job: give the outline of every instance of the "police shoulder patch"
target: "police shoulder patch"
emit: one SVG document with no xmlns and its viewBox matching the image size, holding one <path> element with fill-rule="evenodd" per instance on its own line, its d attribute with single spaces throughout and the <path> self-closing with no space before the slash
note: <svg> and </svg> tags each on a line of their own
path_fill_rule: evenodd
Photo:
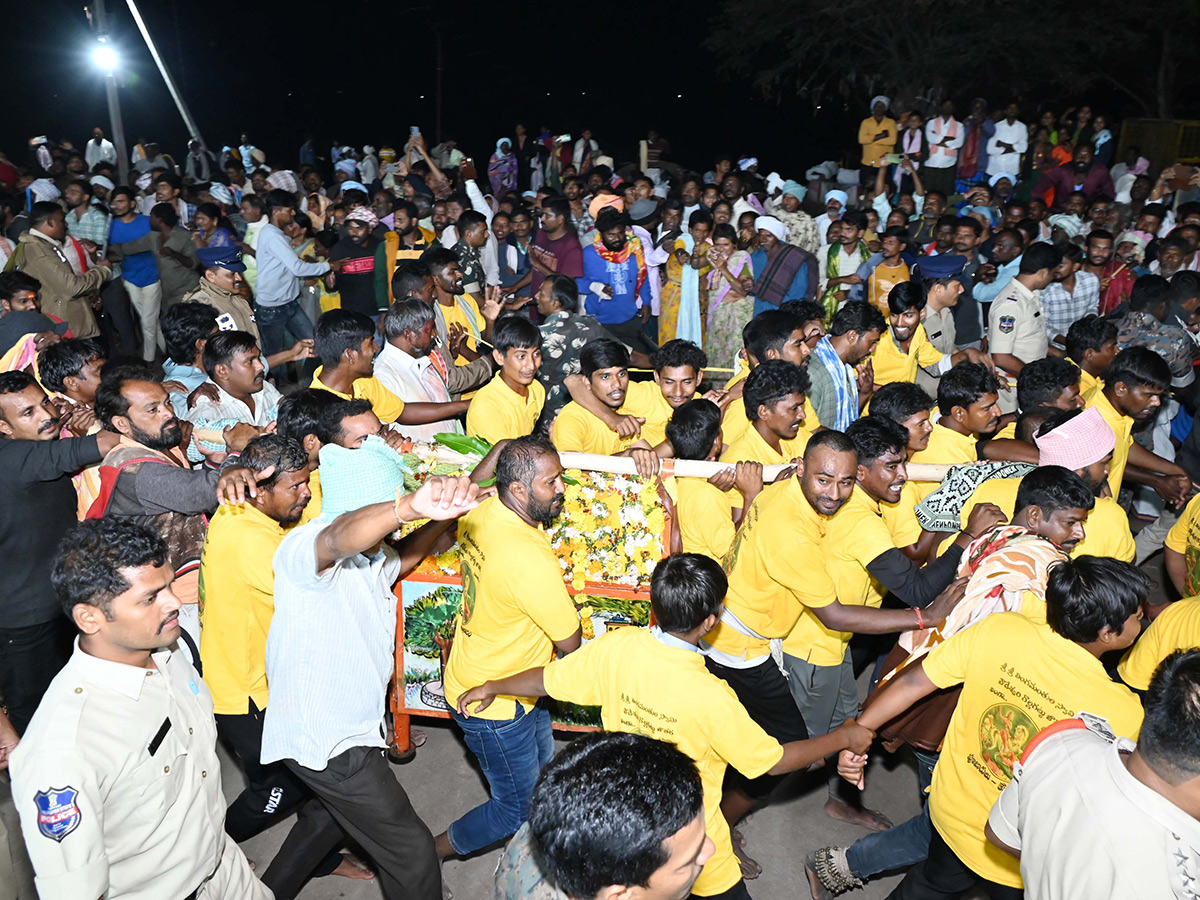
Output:
<svg viewBox="0 0 1200 900">
<path fill-rule="evenodd" d="M 998 323 L 999 330 L 1003 333 L 1010 333 L 1014 330 L 1015 324 L 1015 316 L 1001 316 Z"/>
<path fill-rule="evenodd" d="M 37 807 L 37 822 L 40 833 L 46 837 L 59 842 L 78 827 L 82 818 L 82 813 L 77 803 L 78 791 L 69 785 L 62 788 L 52 788 L 35 793 L 34 800 Z"/>
</svg>

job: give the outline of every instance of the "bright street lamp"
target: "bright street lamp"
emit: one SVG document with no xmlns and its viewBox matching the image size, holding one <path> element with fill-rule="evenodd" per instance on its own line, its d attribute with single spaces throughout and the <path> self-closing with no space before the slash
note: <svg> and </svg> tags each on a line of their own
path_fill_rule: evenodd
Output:
<svg viewBox="0 0 1200 900">
<path fill-rule="evenodd" d="M 120 57 L 116 50 L 111 46 L 105 43 L 101 42 L 92 50 L 92 59 L 93 63 L 98 69 L 107 74 L 112 74 L 118 69 L 120 62 Z"/>
</svg>

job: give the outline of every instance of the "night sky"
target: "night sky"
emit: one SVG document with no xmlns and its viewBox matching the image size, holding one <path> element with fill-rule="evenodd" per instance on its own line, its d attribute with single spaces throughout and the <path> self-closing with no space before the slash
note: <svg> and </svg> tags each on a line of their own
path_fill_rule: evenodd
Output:
<svg viewBox="0 0 1200 900">
<path fill-rule="evenodd" d="M 443 134 L 456 136 L 465 152 L 485 159 L 519 120 L 534 134 L 541 123 L 576 136 L 586 125 L 617 162 L 634 158 L 637 140 L 653 127 L 674 143 L 676 160 L 704 171 L 718 152 L 754 152 L 767 168 L 809 166 L 852 141 L 860 112 L 828 111 L 815 123 L 807 103 L 760 101 L 748 82 L 720 79 L 712 56 L 699 47 L 719 6 L 715 0 L 700 0 L 685 7 L 644 2 L 628 8 L 637 25 L 621 26 L 620 5 L 564 19 L 546 15 L 586 7 L 529 0 L 441 5 L 431 0 L 340 0 L 335 4 L 192 2 L 185 0 L 142 0 L 139 7 L 211 150 L 236 143 L 242 130 L 276 163 L 294 165 L 305 133 L 312 133 L 323 156 L 334 137 L 346 143 L 401 146 L 412 124 L 434 137 L 436 42 L 432 25 L 440 20 L 444 40 Z M 40 0 L 26 5 L 3 37 L 9 89 L 0 130 L 0 147 L 17 163 L 28 160 L 27 139 L 37 134 L 71 138 L 80 147 L 95 123 L 109 131 L 103 79 L 89 60 L 95 42 L 80 0 Z M 182 162 L 187 131 L 123 0 L 108 0 L 110 32 L 125 64 L 120 97 L 128 142 L 155 140 Z"/>
</svg>

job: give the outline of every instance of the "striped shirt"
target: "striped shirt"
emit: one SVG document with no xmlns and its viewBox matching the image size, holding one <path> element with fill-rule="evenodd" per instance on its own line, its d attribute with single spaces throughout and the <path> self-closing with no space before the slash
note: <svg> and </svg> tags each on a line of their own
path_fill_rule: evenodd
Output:
<svg viewBox="0 0 1200 900">
<path fill-rule="evenodd" d="M 1075 273 L 1075 287 L 1073 293 L 1068 293 L 1060 282 L 1053 282 L 1041 292 L 1040 297 L 1046 322 L 1047 338 L 1052 342 L 1057 335 L 1065 336 L 1070 326 L 1087 315 L 1097 313 L 1099 305 L 1099 278 L 1093 274 L 1081 270 Z"/>
</svg>

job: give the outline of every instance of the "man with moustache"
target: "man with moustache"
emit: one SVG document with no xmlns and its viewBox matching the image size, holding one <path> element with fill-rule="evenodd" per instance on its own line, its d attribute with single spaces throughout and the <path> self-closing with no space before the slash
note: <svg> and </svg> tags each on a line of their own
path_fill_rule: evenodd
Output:
<svg viewBox="0 0 1200 900">
<path fill-rule="evenodd" d="M 203 367 L 216 391 L 215 400 L 204 394 L 198 394 L 193 407 L 185 417 L 194 424 L 224 420 L 234 420 L 262 428 L 275 420 L 282 395 L 274 386 L 265 380 L 266 369 L 262 362 L 261 351 L 253 335 L 239 331 L 220 331 L 206 340 L 201 357 Z"/>
<path fill-rule="evenodd" d="M 185 425 L 175 415 L 167 390 L 144 370 L 126 369 L 103 379 L 96 395 L 95 413 L 106 429 L 118 433 L 123 440 L 105 456 L 101 466 L 102 488 L 88 518 L 112 517 L 128 518 L 150 527 L 166 541 L 176 579 L 171 589 L 184 605 L 181 614 L 184 627 L 199 641 L 197 601 L 199 564 L 206 526 L 206 516 L 216 509 L 219 494 L 224 494 L 222 480 L 240 485 L 239 495 L 254 491 L 255 474 L 237 464 L 237 455 L 259 429 L 240 423 L 224 431 L 228 454 L 214 453 L 196 445 L 211 461 L 223 463 L 224 472 L 216 468 L 191 469 L 184 452 Z"/>
<path fill-rule="evenodd" d="M 86 434 L 90 412 L 80 409 L 65 418 L 35 380 L 22 370 L 0 374 L 0 497 L 0 553 L 5 562 L 0 568 L 0 686 L 16 733 L 24 732 L 50 682 L 69 658 L 72 633 L 51 587 L 51 559 L 60 541 L 77 522 L 73 473 L 98 462 L 116 446 L 120 436 L 104 430 L 86 437 L 61 438 L 64 426 Z"/>
<path fill-rule="evenodd" d="M 1112 200 L 1116 193 L 1111 175 L 1107 167 L 1095 159 L 1095 150 L 1091 143 L 1080 143 L 1074 147 L 1072 160 L 1047 172 L 1033 189 L 1033 195 L 1043 199 L 1053 190 L 1054 202 L 1050 212 L 1056 213 L 1064 211 L 1066 200 L 1075 192 L 1082 192 L 1089 200 L 1100 197 Z"/>
<path fill-rule="evenodd" d="M 53 581 L 61 606 L 79 633 L 72 657 L 53 682 L 27 733 L 12 755 L 13 790 L 41 897 L 202 897 L 206 900 L 269 900 L 271 894 L 255 876 L 241 849 L 223 833 L 224 807 L 211 694 L 193 667 L 172 645 L 180 638 L 179 600 L 172 591 L 173 572 L 166 543 L 151 529 L 122 518 L 85 522 L 65 538 L 54 561 Z"/>
</svg>

